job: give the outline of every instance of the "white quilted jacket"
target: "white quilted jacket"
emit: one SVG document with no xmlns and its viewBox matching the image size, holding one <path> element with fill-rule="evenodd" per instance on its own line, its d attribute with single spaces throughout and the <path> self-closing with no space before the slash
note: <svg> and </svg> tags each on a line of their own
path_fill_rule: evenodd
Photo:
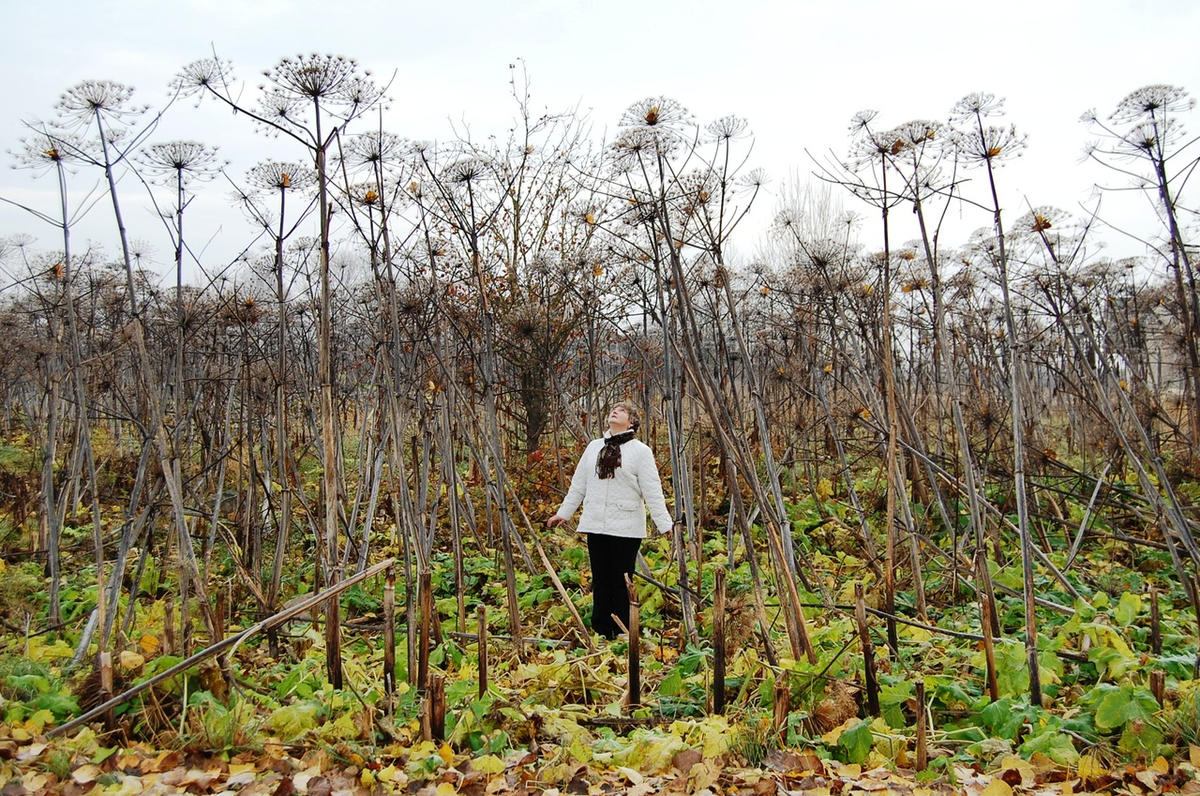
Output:
<svg viewBox="0 0 1200 796">
<path fill-rule="evenodd" d="M 638 439 L 632 439 L 621 446 L 622 462 L 611 479 L 600 479 L 596 467 L 596 459 L 604 444 L 603 438 L 590 442 L 577 464 L 569 490 L 556 514 L 568 520 L 582 503 L 583 511 L 576 530 L 581 533 L 593 533 L 624 537 L 643 538 L 647 535 L 646 506 L 658 531 L 664 534 L 670 532 L 673 522 L 666 505 L 656 461 L 650 448 Z"/>
</svg>

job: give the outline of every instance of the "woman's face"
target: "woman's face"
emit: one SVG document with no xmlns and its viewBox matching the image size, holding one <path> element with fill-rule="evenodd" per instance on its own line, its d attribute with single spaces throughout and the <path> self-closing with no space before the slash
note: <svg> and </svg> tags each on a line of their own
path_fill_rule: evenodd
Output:
<svg viewBox="0 0 1200 796">
<path fill-rule="evenodd" d="M 608 418 L 608 424 L 610 432 L 614 434 L 622 433 L 629 430 L 632 426 L 630 416 L 628 410 L 622 406 L 617 406 L 612 409 Z"/>
</svg>

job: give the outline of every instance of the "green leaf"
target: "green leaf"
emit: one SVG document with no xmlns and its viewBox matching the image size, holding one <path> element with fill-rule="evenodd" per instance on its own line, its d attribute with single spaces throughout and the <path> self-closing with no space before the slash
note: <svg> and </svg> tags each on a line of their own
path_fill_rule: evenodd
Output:
<svg viewBox="0 0 1200 796">
<path fill-rule="evenodd" d="M 48 693 L 51 689 L 51 684 L 48 678 L 39 674 L 27 674 L 23 675 L 9 675 L 6 679 L 7 684 L 13 689 L 21 693 L 31 695 Z"/>
<path fill-rule="evenodd" d="M 1141 597 L 1130 592 L 1124 592 L 1121 597 L 1118 604 L 1114 612 L 1114 617 L 1120 627 L 1127 627 L 1132 625 L 1142 608 L 1142 601 Z"/>
<path fill-rule="evenodd" d="M 302 703 L 282 707 L 274 711 L 267 721 L 267 725 L 286 742 L 293 741 L 317 725 L 317 717 L 319 710 L 319 706 L 313 703 Z"/>
<path fill-rule="evenodd" d="M 1027 758 L 1035 753 L 1040 753 L 1048 757 L 1061 765 L 1072 766 L 1078 763 L 1079 755 L 1069 736 L 1056 729 L 1029 738 L 1018 748 L 1022 755 Z"/>
<path fill-rule="evenodd" d="M 871 731 L 869 722 L 863 720 L 841 734 L 837 742 L 838 757 L 851 764 L 866 762 L 869 757 L 873 742 L 873 735 Z"/>
<path fill-rule="evenodd" d="M 903 714 L 903 706 L 913 695 L 914 686 L 909 680 L 884 684 L 880 690 L 879 699 L 882 714 L 889 727 L 898 728 L 906 726 L 906 720 Z"/>
<path fill-rule="evenodd" d="M 1027 693 L 1030 685 L 1030 675 L 1027 662 L 1024 645 L 1014 640 L 1001 640 L 995 646 L 995 656 L 997 672 L 997 683 L 1001 696 L 1013 696 Z"/>
<path fill-rule="evenodd" d="M 1164 668 L 1170 676 L 1180 679 L 1191 679 L 1193 675 L 1196 660 L 1196 656 L 1192 654 L 1176 654 L 1158 658 L 1158 664 Z"/>
<path fill-rule="evenodd" d="M 119 747 L 98 747 L 90 759 L 93 764 L 100 764 L 122 749 Z"/>
<path fill-rule="evenodd" d="M 1042 710 L 1027 703 L 1009 698 L 1004 698 L 986 706 L 980 713 L 980 718 L 993 736 L 1010 741 L 1014 741 L 1024 725 L 1028 722 L 1034 724 L 1044 715 Z"/>
<path fill-rule="evenodd" d="M 1135 720 L 1126 726 L 1118 743 L 1118 749 L 1129 754 L 1149 756 L 1157 755 L 1159 748 L 1165 738 L 1163 733 L 1152 721 Z"/>
<path fill-rule="evenodd" d="M 677 696 L 683 691 L 683 678 L 681 673 L 677 667 L 670 675 L 662 680 L 659 687 L 659 694 L 665 696 Z"/>
<path fill-rule="evenodd" d="M 1095 713 L 1096 727 L 1102 730 L 1114 730 L 1135 721 L 1149 719 L 1156 713 L 1159 707 L 1153 695 L 1145 688 L 1133 688 L 1129 685 L 1116 688 L 1112 688 L 1107 691 L 1096 706 Z"/>
<path fill-rule="evenodd" d="M 967 694 L 962 685 L 956 682 L 939 684 L 934 690 L 933 695 L 934 700 L 951 709 L 968 707 L 975 699 Z"/>
<path fill-rule="evenodd" d="M 30 702 L 35 711 L 49 711 L 57 722 L 67 717 L 79 714 L 80 709 L 74 697 L 64 694 L 48 693 L 41 695 Z"/>
<path fill-rule="evenodd" d="M 1115 646 L 1096 646 L 1088 651 L 1089 660 L 1096 665 L 1101 678 L 1113 680 L 1118 680 L 1136 665 L 1136 658 L 1130 653 Z"/>
</svg>

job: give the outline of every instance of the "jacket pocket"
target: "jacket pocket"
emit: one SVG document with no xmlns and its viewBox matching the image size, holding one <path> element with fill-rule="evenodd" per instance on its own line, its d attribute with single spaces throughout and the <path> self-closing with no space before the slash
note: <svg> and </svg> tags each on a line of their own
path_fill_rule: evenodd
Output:
<svg viewBox="0 0 1200 796">
<path fill-rule="evenodd" d="M 636 511 L 639 507 L 638 501 L 630 500 L 619 500 L 614 504 L 618 510 L 625 511 Z"/>
</svg>

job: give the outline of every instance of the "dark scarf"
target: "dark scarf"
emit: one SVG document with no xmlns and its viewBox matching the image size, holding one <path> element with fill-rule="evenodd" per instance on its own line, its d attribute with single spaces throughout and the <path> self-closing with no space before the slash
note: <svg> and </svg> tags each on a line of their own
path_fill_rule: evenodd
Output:
<svg viewBox="0 0 1200 796">
<path fill-rule="evenodd" d="M 597 471 L 600 479 L 609 479 L 614 477 L 616 468 L 621 467 L 621 446 L 634 438 L 634 429 L 629 431 L 607 437 L 603 447 L 597 458 Z"/>
</svg>

